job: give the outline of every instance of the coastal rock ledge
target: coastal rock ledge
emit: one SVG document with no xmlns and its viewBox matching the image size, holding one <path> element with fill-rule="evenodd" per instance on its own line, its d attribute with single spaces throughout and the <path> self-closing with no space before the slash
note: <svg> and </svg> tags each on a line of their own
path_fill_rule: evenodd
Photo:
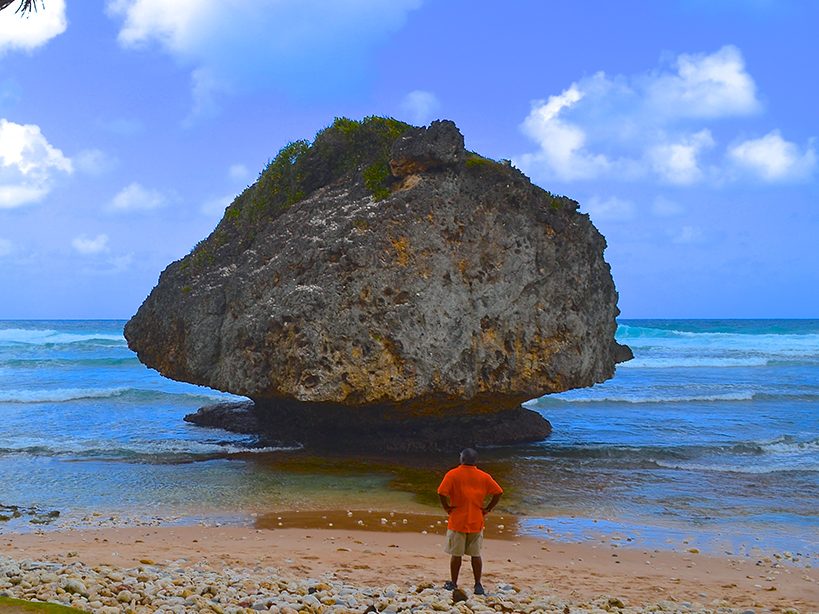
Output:
<svg viewBox="0 0 819 614">
<path fill-rule="evenodd" d="M 437 121 L 421 129 L 390 119 L 371 117 L 360 121 L 338 119 L 311 142 L 289 143 L 248 188 L 235 199 L 214 231 L 182 259 L 169 265 L 124 332 L 130 346 L 142 362 L 168 377 L 248 397 L 254 403 L 204 410 L 186 418 L 195 423 L 260 433 L 266 441 L 298 441 L 309 447 L 364 449 L 417 450 L 540 440 L 551 430 L 540 414 L 520 407 L 528 399 L 606 381 L 632 352 L 615 341 L 617 294 L 604 254 L 605 240 L 573 200 L 552 195 L 533 184 L 511 164 L 491 160 L 465 150 L 462 135 L 451 121 Z"/>
</svg>

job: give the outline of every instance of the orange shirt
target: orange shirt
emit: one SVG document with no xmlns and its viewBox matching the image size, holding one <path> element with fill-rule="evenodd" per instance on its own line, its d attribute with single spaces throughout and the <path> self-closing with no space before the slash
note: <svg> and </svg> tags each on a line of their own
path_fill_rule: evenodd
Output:
<svg viewBox="0 0 819 614">
<path fill-rule="evenodd" d="M 437 490 L 438 494 L 447 496 L 451 505 L 454 509 L 449 513 L 448 526 L 450 530 L 467 533 L 478 533 L 484 528 L 484 518 L 482 510 L 487 495 L 498 495 L 504 492 L 501 488 L 489 474 L 472 465 L 460 465 L 446 474 Z"/>
</svg>

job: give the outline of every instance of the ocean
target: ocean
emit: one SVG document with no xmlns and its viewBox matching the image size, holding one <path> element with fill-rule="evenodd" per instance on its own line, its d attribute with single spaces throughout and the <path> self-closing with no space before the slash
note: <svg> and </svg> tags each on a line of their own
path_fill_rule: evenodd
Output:
<svg viewBox="0 0 819 614">
<path fill-rule="evenodd" d="M 646 542 L 680 541 L 729 550 L 745 545 L 810 553 L 819 541 L 819 320 L 621 320 L 616 337 L 633 348 L 635 359 L 618 367 L 615 377 L 602 385 L 536 399 L 526 404 L 552 421 L 554 433 L 542 443 L 482 450 L 482 463 L 507 489 L 500 508 L 521 516 L 523 530 L 590 540 L 598 533 L 633 535 Z M 122 338 L 123 321 L 0 321 L 0 531 L 69 526 L 190 522 L 241 522 L 270 510 L 371 509 L 434 510 L 434 489 L 443 472 L 457 462 L 457 450 L 451 456 L 351 459 L 310 456 L 301 449 L 263 447 L 252 437 L 188 425 L 181 418 L 204 404 L 236 397 L 167 379 L 141 365 Z"/>
</svg>

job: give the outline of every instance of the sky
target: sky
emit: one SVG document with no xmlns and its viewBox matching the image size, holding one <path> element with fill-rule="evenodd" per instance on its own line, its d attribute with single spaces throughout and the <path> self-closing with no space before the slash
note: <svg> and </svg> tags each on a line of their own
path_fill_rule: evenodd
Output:
<svg viewBox="0 0 819 614">
<path fill-rule="evenodd" d="M 819 318 L 819 112 L 819 36 L 819 2 L 808 0 L 576 0 L 569 2 L 534 0 L 164 0 L 49 0 L 35 13 L 23 18 L 11 8 L 0 13 L 0 319 L 129 318 L 156 283 L 160 272 L 211 232 L 229 203 L 288 141 L 308 139 L 338 116 L 389 115 L 421 126 L 439 117 L 455 120 L 469 148 L 491 158 L 510 159 L 540 187 L 575 199 L 607 238 L 605 257 L 612 267 L 623 318 Z"/>
</svg>

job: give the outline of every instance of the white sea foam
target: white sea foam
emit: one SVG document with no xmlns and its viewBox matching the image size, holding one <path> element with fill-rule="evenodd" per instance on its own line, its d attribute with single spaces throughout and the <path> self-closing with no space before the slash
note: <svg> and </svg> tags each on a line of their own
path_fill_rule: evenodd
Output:
<svg viewBox="0 0 819 614">
<path fill-rule="evenodd" d="M 819 334 L 762 334 L 711 332 L 692 332 L 635 327 L 622 324 L 617 334 L 618 340 L 629 345 L 634 352 L 635 358 L 619 366 L 624 369 L 713 368 L 763 367 L 775 364 L 819 364 Z"/>
<path fill-rule="evenodd" d="M 7 403 L 51 403 L 66 402 L 83 399 L 106 398 L 121 396 L 132 389 L 126 388 L 62 388 L 58 389 L 44 389 L 0 390 L 0 402 Z"/>
<path fill-rule="evenodd" d="M 703 463 L 673 462 L 654 460 L 657 465 L 664 468 L 695 471 L 752 474 L 765 474 L 788 471 L 800 471 L 819 472 L 819 462 L 815 459 L 793 459 L 767 463 L 711 464 Z"/>
<path fill-rule="evenodd" d="M 36 457 L 81 457 L 86 458 L 154 461 L 170 460 L 174 457 L 184 458 L 233 455 L 238 454 L 254 454 L 298 450 L 300 446 L 274 446 L 254 447 L 237 443 L 209 443 L 192 441 L 148 442 L 141 444 L 137 442 L 127 447 L 106 447 L 106 443 L 110 444 L 115 442 L 91 441 L 66 441 L 58 445 L 28 440 L 0 448 L 0 455 L 22 455 Z"/>
<path fill-rule="evenodd" d="M 637 404 L 670 403 L 706 402 L 721 401 L 746 401 L 753 400 L 755 395 L 751 390 L 731 393 L 694 395 L 676 397 L 671 395 L 657 396 L 622 395 L 612 394 L 600 395 L 577 393 L 562 393 L 560 397 L 549 397 L 547 398 L 570 403 L 628 403 Z"/>
<path fill-rule="evenodd" d="M 166 398 L 187 399 L 196 400 L 202 403 L 213 403 L 234 400 L 241 400 L 245 398 L 203 388 L 199 391 L 193 392 L 176 392 L 165 390 L 156 390 L 122 387 L 114 388 L 69 388 L 47 389 L 22 389 L 0 390 L 0 403 L 16 403 L 20 404 L 41 403 L 60 403 L 88 399 L 116 398 L 128 395 L 136 399 L 145 401 L 155 399 Z"/>
<path fill-rule="evenodd" d="M 651 337 L 660 338 L 666 337 L 707 338 L 711 337 L 716 338 L 734 337 L 751 338 L 800 338 L 808 340 L 816 340 L 819 336 L 815 329 L 807 332 L 772 332 L 746 331 L 739 329 L 734 329 L 729 332 L 700 330 L 701 331 L 688 331 L 626 324 L 619 323 L 616 332 L 618 337 L 629 338 Z M 689 321 L 693 324 L 698 321 Z"/>
<path fill-rule="evenodd" d="M 0 330 L 0 343 L 11 344 L 46 345 L 65 344 L 96 341 L 112 341 L 125 343 L 124 337 L 120 334 L 114 334 L 93 332 L 89 333 L 71 333 L 61 332 L 51 329 L 31 329 L 9 328 Z"/>
<path fill-rule="evenodd" d="M 617 368 L 652 368 L 656 369 L 669 368 L 698 368 L 743 367 L 765 366 L 769 364 L 769 358 L 763 357 L 745 357 L 741 358 L 721 357 L 686 357 L 682 356 L 666 357 L 638 356 L 629 361 L 621 364 Z"/>
<path fill-rule="evenodd" d="M 747 474 L 762 474 L 786 471 L 819 471 L 819 439 L 799 441 L 790 436 L 767 441 L 745 443 L 715 450 L 718 455 L 707 454 L 703 457 L 690 461 L 655 459 L 656 464 L 661 467 L 697 471 L 746 473 Z M 755 462 L 741 462 L 743 457 L 747 458 L 749 454 L 753 455 Z"/>
<path fill-rule="evenodd" d="M 754 334 L 742 332 L 694 332 L 622 325 L 618 327 L 616 338 L 639 352 L 637 358 L 649 358 L 653 361 L 663 357 L 651 358 L 652 353 L 672 353 L 677 361 L 704 360 L 704 364 L 675 364 L 670 366 L 743 366 L 744 361 L 748 361 L 751 366 L 755 364 L 764 365 L 767 359 L 797 359 L 804 357 L 819 359 L 819 334 L 811 333 Z"/>
<path fill-rule="evenodd" d="M 771 441 L 765 442 L 759 444 L 760 448 L 767 452 L 774 453 L 780 455 L 789 455 L 819 452 L 819 439 L 807 441 L 796 441 L 791 437 L 783 437 Z M 816 461 L 819 462 L 819 456 Z"/>
</svg>

